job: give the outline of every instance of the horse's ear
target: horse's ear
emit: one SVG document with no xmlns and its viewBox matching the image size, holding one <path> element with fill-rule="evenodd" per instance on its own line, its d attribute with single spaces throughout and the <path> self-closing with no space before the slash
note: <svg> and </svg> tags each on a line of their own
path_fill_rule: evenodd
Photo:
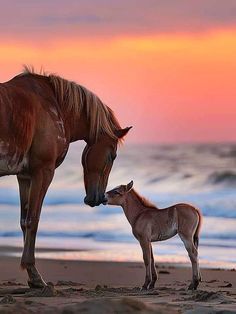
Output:
<svg viewBox="0 0 236 314">
<path fill-rule="evenodd" d="M 128 192 L 132 189 L 133 185 L 133 179 L 131 182 L 126 185 L 126 192 Z"/>
<path fill-rule="evenodd" d="M 123 138 L 126 134 L 127 136 L 127 134 L 132 127 L 132 126 L 128 127 L 125 127 L 127 128 L 115 130 L 114 134 L 115 132 L 115 135 L 119 138 Z"/>
</svg>

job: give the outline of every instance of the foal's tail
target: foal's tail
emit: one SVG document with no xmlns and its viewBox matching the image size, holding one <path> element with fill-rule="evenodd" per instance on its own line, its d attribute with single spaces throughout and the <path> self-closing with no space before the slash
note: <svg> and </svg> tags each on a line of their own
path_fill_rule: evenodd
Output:
<svg viewBox="0 0 236 314">
<path fill-rule="evenodd" d="M 193 237 L 193 241 L 196 248 L 197 249 L 198 249 L 199 241 L 199 236 L 200 230 L 202 223 L 202 215 L 198 209 L 196 209 L 197 213 L 199 217 L 199 219 L 197 227 L 195 233 Z"/>
</svg>

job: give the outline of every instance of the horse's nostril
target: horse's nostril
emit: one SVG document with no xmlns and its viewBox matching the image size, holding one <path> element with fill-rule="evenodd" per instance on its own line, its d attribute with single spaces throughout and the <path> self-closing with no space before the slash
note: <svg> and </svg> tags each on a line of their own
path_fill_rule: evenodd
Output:
<svg viewBox="0 0 236 314">
<path fill-rule="evenodd" d="M 97 205 L 95 201 L 90 199 L 86 196 L 84 199 L 84 202 L 85 204 L 91 206 L 89 207 L 93 207 Z"/>
<path fill-rule="evenodd" d="M 90 207 L 99 206 L 101 204 L 102 204 L 106 205 L 108 200 L 105 195 L 106 194 L 102 194 L 100 195 L 98 194 L 93 197 L 86 195 L 84 199 L 84 203 L 87 205 L 92 206 Z"/>
<path fill-rule="evenodd" d="M 84 203 L 87 205 L 91 206 L 93 202 L 90 201 L 92 200 L 88 200 L 90 199 L 86 196 L 84 199 Z"/>
<path fill-rule="evenodd" d="M 88 204 L 88 200 L 87 195 L 84 199 L 84 203 L 87 205 Z"/>
</svg>

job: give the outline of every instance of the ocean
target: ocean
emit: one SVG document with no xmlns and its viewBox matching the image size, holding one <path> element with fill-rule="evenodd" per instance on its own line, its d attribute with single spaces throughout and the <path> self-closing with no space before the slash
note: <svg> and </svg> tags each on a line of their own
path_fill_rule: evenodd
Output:
<svg viewBox="0 0 236 314">
<path fill-rule="evenodd" d="M 126 144 L 120 147 L 109 180 L 108 189 L 121 184 L 127 184 L 130 180 L 134 180 L 134 187 L 139 193 L 148 198 L 159 207 L 166 207 L 179 202 L 186 202 L 191 203 L 201 209 L 204 217 L 200 240 L 199 256 L 201 265 L 205 267 L 224 268 L 235 268 L 236 264 L 236 144 L 222 143 L 220 144 L 191 144 L 168 145 L 146 144 L 142 145 Z M 40 222 L 36 247 L 44 248 L 37 252 L 37 257 L 46 258 L 83 260 L 136 261 L 142 261 L 142 255 L 139 244 L 132 234 L 130 226 L 124 215 L 121 207 L 103 205 L 93 208 L 84 205 L 83 200 L 85 195 L 83 183 L 83 175 L 81 163 L 81 154 L 84 143 L 73 143 L 65 161 L 56 171 L 56 175 L 45 199 Z M 19 201 L 17 181 L 14 176 L 0 178 L 0 245 L 22 247 L 22 235 L 19 223 Z M 177 236 L 169 240 L 152 244 L 157 262 L 190 263 L 187 253 L 181 241 Z M 18 254 L 16 251 L 8 254 Z"/>
</svg>

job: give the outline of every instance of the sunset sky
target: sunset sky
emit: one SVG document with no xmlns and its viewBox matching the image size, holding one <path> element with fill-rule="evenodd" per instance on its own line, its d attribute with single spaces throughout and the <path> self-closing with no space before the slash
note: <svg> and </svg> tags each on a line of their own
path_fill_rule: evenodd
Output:
<svg viewBox="0 0 236 314">
<path fill-rule="evenodd" d="M 0 22 L 0 82 L 6 81 L 21 71 L 23 63 L 33 65 L 39 70 L 41 66 L 47 71 L 56 73 L 68 79 L 77 81 L 96 93 L 100 98 L 114 110 L 122 126 L 134 125 L 128 141 L 135 142 L 218 142 L 236 140 L 236 0 L 220 0 L 135 0 L 74 0 L 60 1 L 9 0 L 1 1 Z"/>
</svg>

